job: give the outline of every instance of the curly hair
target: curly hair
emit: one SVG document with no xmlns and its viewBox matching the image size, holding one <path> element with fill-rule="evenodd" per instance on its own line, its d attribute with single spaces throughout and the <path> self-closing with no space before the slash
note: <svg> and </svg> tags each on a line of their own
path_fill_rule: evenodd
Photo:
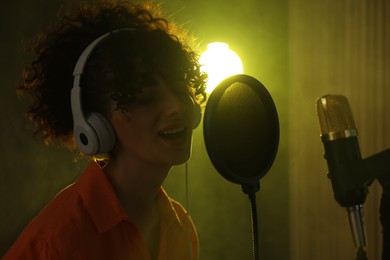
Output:
<svg viewBox="0 0 390 260">
<path fill-rule="evenodd" d="M 24 69 L 22 76 L 22 82 L 18 89 L 18 93 L 21 97 L 26 93 L 31 96 L 32 102 L 26 112 L 26 117 L 36 125 L 35 135 L 41 134 L 45 145 L 57 140 L 63 145 L 71 149 L 75 148 L 73 133 L 73 121 L 70 104 L 70 93 L 73 82 L 73 70 L 78 58 L 87 45 L 101 35 L 114 30 L 124 28 L 134 28 L 135 32 L 112 37 L 96 50 L 88 62 L 83 78 L 83 98 L 84 112 L 94 111 L 107 114 L 110 99 L 114 100 L 118 109 L 124 110 L 135 101 L 136 95 L 145 87 L 155 84 L 156 80 L 153 76 L 158 75 L 166 82 L 179 88 L 186 88 L 198 104 L 203 104 L 206 98 L 205 89 L 206 75 L 200 71 L 197 53 L 193 50 L 192 41 L 188 35 L 174 24 L 169 22 L 162 16 L 160 8 L 152 3 L 133 4 L 109 0 L 98 3 L 82 6 L 75 17 L 66 16 L 62 18 L 52 31 L 40 34 L 36 39 L 36 44 L 33 50 L 36 56 L 35 60 Z"/>
</svg>

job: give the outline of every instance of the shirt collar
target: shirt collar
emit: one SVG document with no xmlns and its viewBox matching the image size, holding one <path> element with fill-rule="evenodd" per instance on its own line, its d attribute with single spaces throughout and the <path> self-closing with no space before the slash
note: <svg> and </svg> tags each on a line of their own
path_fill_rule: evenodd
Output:
<svg viewBox="0 0 390 260">
<path fill-rule="evenodd" d="M 117 225 L 123 220 L 128 219 L 118 200 L 114 190 L 103 170 L 92 160 L 77 183 L 80 196 L 87 210 L 99 232 L 105 232 Z"/>
<path fill-rule="evenodd" d="M 181 225 L 182 225 L 180 217 L 179 217 L 175 207 L 175 204 L 177 204 L 177 202 L 171 199 L 167 194 L 163 188 L 161 188 L 157 198 L 159 207 L 161 226 L 164 227 L 168 227 L 175 222 L 177 222 Z"/>
<path fill-rule="evenodd" d="M 110 182 L 104 172 L 95 161 L 91 161 L 81 177 L 77 182 L 78 190 L 82 200 L 87 210 L 99 232 L 105 232 L 113 228 L 122 221 L 129 221 L 127 215 L 123 209 Z M 163 188 L 160 188 L 157 199 L 158 199 L 159 210 L 161 219 L 161 225 L 167 228 L 176 221 L 181 226 L 185 225 L 185 223 L 181 223 L 180 217 L 179 217 L 175 207 L 178 203 L 172 200 L 167 194 Z"/>
</svg>

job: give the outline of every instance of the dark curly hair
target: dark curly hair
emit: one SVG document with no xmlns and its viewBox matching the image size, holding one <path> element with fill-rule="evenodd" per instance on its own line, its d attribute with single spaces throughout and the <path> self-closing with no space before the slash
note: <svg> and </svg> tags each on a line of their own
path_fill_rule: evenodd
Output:
<svg viewBox="0 0 390 260">
<path fill-rule="evenodd" d="M 198 104 L 203 104 L 206 98 L 205 89 L 206 75 L 200 71 L 197 54 L 193 50 L 193 43 L 188 35 L 182 30 L 164 18 L 159 7 L 152 3 L 143 3 L 133 4 L 110 0 L 82 6 L 75 17 L 66 16 L 61 19 L 54 29 L 47 33 L 42 33 L 37 37 L 34 51 L 36 58 L 30 65 L 26 66 L 23 72 L 22 82 L 18 89 L 18 93 L 21 97 L 26 93 L 30 94 L 33 103 L 27 108 L 26 117 L 36 125 L 35 135 L 41 134 L 45 145 L 57 140 L 63 145 L 69 148 L 75 148 L 73 133 L 73 121 L 70 104 L 70 93 L 73 83 L 73 70 L 77 60 L 84 49 L 96 38 L 108 32 L 123 28 L 135 28 L 134 32 L 117 34 L 110 37 L 94 51 L 89 60 L 82 80 L 83 90 L 83 105 L 84 112 L 95 111 L 106 115 L 110 100 L 114 100 L 117 109 L 124 110 L 135 101 L 136 95 L 141 92 L 143 87 L 156 85 L 156 76 L 160 77 L 167 83 L 178 91 L 187 90 Z"/>
</svg>

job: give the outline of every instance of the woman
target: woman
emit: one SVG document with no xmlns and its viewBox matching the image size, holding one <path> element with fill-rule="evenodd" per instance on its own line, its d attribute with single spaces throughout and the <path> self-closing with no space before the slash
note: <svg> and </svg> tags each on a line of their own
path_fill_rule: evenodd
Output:
<svg viewBox="0 0 390 260">
<path fill-rule="evenodd" d="M 200 113 L 197 108 L 205 99 L 205 76 L 200 72 L 197 57 L 190 47 L 183 32 L 165 20 L 153 4 L 134 4 L 105 1 L 104 3 L 83 6 L 74 18 L 64 17 L 51 32 L 39 36 L 35 50 L 37 57 L 24 71 L 23 83 L 19 88 L 19 94 L 29 93 L 33 101 L 27 112 L 28 118 L 37 125 L 37 134 L 41 133 L 46 144 L 57 140 L 66 147 L 76 150 L 76 145 L 93 159 L 78 181 L 59 193 L 45 209 L 30 223 L 4 257 L 4 259 L 198 259 L 198 240 L 196 230 L 190 218 L 182 206 L 170 198 L 161 187 L 172 166 L 184 163 L 190 158 L 192 132 Z"/>
</svg>

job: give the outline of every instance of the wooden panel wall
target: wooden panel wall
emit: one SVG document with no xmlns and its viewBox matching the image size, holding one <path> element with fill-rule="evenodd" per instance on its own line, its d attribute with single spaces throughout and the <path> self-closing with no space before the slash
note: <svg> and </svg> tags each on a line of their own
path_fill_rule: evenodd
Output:
<svg viewBox="0 0 390 260">
<path fill-rule="evenodd" d="M 340 207 L 333 198 L 330 182 L 326 177 L 327 167 L 323 156 L 323 148 L 319 135 L 319 127 L 315 109 L 316 98 L 328 93 L 345 95 L 349 100 L 359 133 L 359 140 L 362 156 L 365 157 L 390 147 L 390 0 L 329 0 L 323 1 L 301 0 L 290 0 L 289 15 L 289 63 L 290 81 L 289 85 L 290 111 L 289 115 L 290 135 L 289 154 L 291 202 L 290 237 L 291 259 L 355 259 L 355 249 L 348 223 L 346 210 Z M 365 207 L 366 227 L 368 235 L 368 256 L 370 260 L 380 259 L 381 249 L 381 235 L 378 210 L 381 188 L 376 182 L 371 188 Z"/>
</svg>

